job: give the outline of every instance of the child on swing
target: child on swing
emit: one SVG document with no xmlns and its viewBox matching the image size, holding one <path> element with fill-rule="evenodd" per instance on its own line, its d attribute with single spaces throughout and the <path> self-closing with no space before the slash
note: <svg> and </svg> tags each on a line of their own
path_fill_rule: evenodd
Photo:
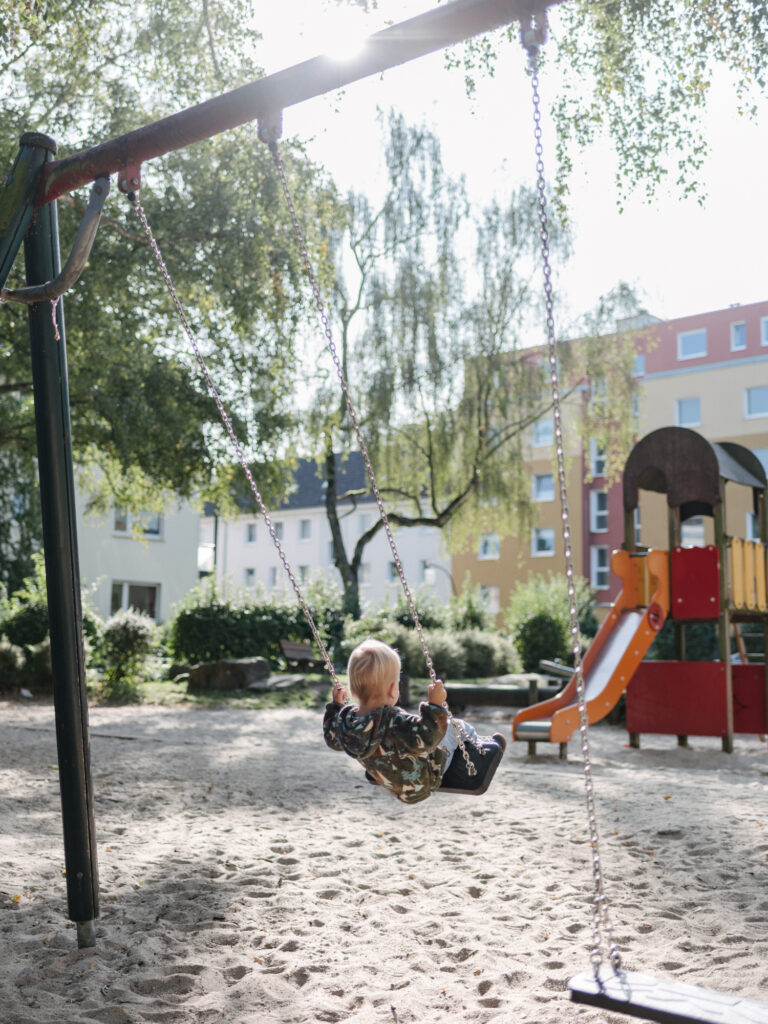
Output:
<svg viewBox="0 0 768 1024">
<path fill-rule="evenodd" d="M 419 803 L 440 788 L 443 776 L 459 748 L 456 730 L 449 726 L 450 714 L 444 705 L 447 695 L 441 680 L 429 684 L 426 701 L 421 704 L 417 715 L 410 714 L 397 706 L 401 663 L 397 651 L 378 640 L 368 639 L 355 648 L 348 661 L 349 688 L 359 704 L 346 704 L 346 692 L 339 682 L 334 686 L 331 703 L 327 704 L 323 726 L 325 742 L 333 749 L 345 752 L 362 764 L 371 780 L 381 785 L 404 803 Z M 478 740 L 475 728 L 461 720 L 455 720 L 462 730 L 462 738 Z M 501 734 L 495 734 L 492 741 L 503 752 L 507 742 Z"/>
</svg>

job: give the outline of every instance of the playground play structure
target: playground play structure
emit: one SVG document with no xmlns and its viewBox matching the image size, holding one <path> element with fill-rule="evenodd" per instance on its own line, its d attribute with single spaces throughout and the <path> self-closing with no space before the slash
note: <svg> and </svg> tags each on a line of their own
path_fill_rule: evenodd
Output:
<svg viewBox="0 0 768 1024">
<path fill-rule="evenodd" d="M 759 460 L 749 449 L 734 443 L 712 444 L 691 429 L 668 427 L 654 431 L 636 444 L 626 463 L 623 481 L 625 547 L 613 554 L 611 565 L 623 587 L 582 661 L 588 721 L 594 723 L 607 716 L 625 693 L 626 723 L 632 746 L 638 746 L 641 733 L 675 734 L 682 746 L 690 735 L 721 736 L 723 751 L 732 752 L 735 734 L 765 734 L 768 730 L 768 669 L 763 655 L 762 664 L 750 664 L 740 626 L 746 622 L 762 626 L 764 651 L 768 627 L 768 599 L 766 592 L 766 474 Z M 560 744 L 561 757 L 579 722 L 575 676 L 558 696 L 520 711 L 513 720 L 513 737 L 533 745 L 542 740 Z M 641 489 L 661 493 L 667 496 L 669 550 L 648 550 L 635 545 L 634 515 Z M 750 489 L 761 540 L 746 540 L 726 533 L 726 488 L 733 484 Z M 686 627 L 694 623 L 711 623 L 717 630 L 719 661 L 686 661 Z M 699 515 L 713 518 L 715 543 L 702 547 L 681 546 L 681 524 Z M 643 660 L 666 621 L 674 628 L 676 658 L 672 661 Z M 737 664 L 731 654 L 732 638 L 736 640 Z"/>
<path fill-rule="evenodd" d="M 64 323 L 60 298 L 83 268 L 112 173 L 136 210 L 207 383 L 332 676 L 333 668 L 283 553 L 217 391 L 199 351 L 138 198 L 141 162 L 253 119 L 259 119 L 259 138 L 270 144 L 300 244 L 303 240 L 282 168 L 277 141 L 283 108 L 491 29 L 518 20 L 528 57 L 533 97 L 548 352 L 572 629 L 577 632 L 558 371 L 554 325 L 538 89 L 538 52 L 545 35 L 545 14 L 552 0 L 459 0 L 370 36 L 359 57 L 342 65 L 328 58 L 316 58 L 87 151 L 56 161 L 54 141 L 35 132 L 22 136 L 20 152 L 0 197 L 0 290 L 23 242 L 27 275 L 27 288 L 4 291 L 4 299 L 28 303 L 52 656 L 55 667 L 54 693 L 69 911 L 78 928 L 78 944 L 89 947 L 95 943 L 94 919 L 98 914 L 98 889 L 76 534 Z M 657 1021 L 768 1022 L 768 1005 L 625 971 L 613 932 L 603 885 L 589 750 L 588 721 L 595 699 L 609 700 L 607 681 L 593 694 L 584 679 L 613 680 L 612 661 L 623 662 L 630 634 L 633 660 L 661 627 L 676 597 L 661 553 L 629 551 L 624 564 L 626 596 L 584 672 L 578 664 L 574 679 L 576 718 L 567 720 L 581 729 L 588 822 L 594 885 L 591 968 L 570 981 L 571 997 L 577 1001 Z M 93 181 L 92 201 L 68 264 L 60 272 L 55 198 Z M 325 331 L 388 537 L 389 527 L 330 333 Z M 709 503 L 716 515 L 722 499 L 715 474 L 715 487 L 703 496 L 693 488 L 670 506 L 693 515 L 686 503 Z M 430 672 L 434 671 L 397 553 L 391 544 Z M 657 476 L 639 473 L 638 486 L 660 490 Z M 323 319 L 323 306 L 305 254 L 306 269 Z M 674 481 L 664 476 L 664 486 L 671 494 Z M 662 461 L 662 477 L 675 466 Z M 762 507 L 761 536 L 765 539 L 765 511 Z M 601 648 L 606 666 L 597 673 Z M 649 570 L 640 574 L 641 557 Z"/>
</svg>

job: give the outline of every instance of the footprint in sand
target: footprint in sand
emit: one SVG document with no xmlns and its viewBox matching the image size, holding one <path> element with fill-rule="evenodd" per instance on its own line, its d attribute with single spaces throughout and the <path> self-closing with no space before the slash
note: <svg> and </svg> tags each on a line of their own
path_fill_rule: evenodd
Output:
<svg viewBox="0 0 768 1024">
<path fill-rule="evenodd" d="M 139 995 L 154 996 L 159 995 L 166 996 L 188 996 L 196 986 L 195 980 L 187 974 L 176 973 L 163 977 L 135 979 L 129 983 L 132 991 Z"/>
</svg>

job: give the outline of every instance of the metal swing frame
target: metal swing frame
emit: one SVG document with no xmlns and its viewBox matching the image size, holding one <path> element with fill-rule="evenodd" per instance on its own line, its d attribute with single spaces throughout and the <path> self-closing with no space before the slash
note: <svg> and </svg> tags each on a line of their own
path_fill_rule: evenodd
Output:
<svg viewBox="0 0 768 1024">
<path fill-rule="evenodd" d="M 53 295 L 52 282 L 62 283 L 55 198 L 115 173 L 124 192 L 139 189 L 142 163 L 258 118 L 270 118 L 286 108 L 478 35 L 531 17 L 562 0 L 455 0 L 371 35 L 359 55 L 343 63 L 325 55 L 314 58 L 103 143 L 58 160 L 56 142 L 45 134 L 30 131 L 21 136 L 19 152 L 0 192 L 0 301 L 24 300 L 2 291 L 22 245 L 26 255 L 26 287 L 44 290 L 29 306 L 30 340 L 52 657 L 57 670 L 54 694 L 69 918 L 76 923 L 79 947 L 95 945 L 94 921 L 100 912 L 82 623 L 63 300 Z"/>
<path fill-rule="evenodd" d="M 120 190 L 130 194 L 140 188 L 140 163 L 255 119 L 268 120 L 289 106 L 514 21 L 527 28 L 522 41 L 528 50 L 533 87 L 540 223 L 547 309 L 547 330 L 571 628 L 577 672 L 586 793 L 595 882 L 592 969 L 570 981 L 573 1000 L 661 1022 L 686 1021 L 760 1024 L 768 1021 L 768 1004 L 735 999 L 692 986 L 664 983 L 623 971 L 612 931 L 603 885 L 594 802 L 575 598 L 574 573 L 563 448 L 539 112 L 537 56 L 546 10 L 562 0 L 455 0 L 435 10 L 370 36 L 367 53 L 342 65 L 324 56 L 308 61 L 93 148 L 56 161 L 56 143 L 36 131 L 23 135 L 16 161 L 0 195 L 0 286 L 2 290 L 23 241 L 25 248 L 27 287 L 41 290 L 29 294 L 30 330 L 52 654 L 59 671 L 54 695 L 59 756 L 69 916 L 76 923 L 79 946 L 95 945 L 94 919 L 98 916 L 98 885 L 82 631 L 64 321 L 58 285 L 71 286 L 68 267 L 61 274 L 55 199 L 76 188 L 117 172 Z M 603 932 L 608 946 L 610 967 L 602 967 Z M 3 293 L 2 299 L 24 301 L 21 296 Z"/>
</svg>

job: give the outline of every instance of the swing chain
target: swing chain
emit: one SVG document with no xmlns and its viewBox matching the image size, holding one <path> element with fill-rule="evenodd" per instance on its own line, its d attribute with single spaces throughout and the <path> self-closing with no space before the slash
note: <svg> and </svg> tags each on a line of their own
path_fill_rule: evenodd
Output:
<svg viewBox="0 0 768 1024">
<path fill-rule="evenodd" d="M 333 337 L 328 317 L 314 270 L 304 233 L 300 223 L 277 140 L 267 136 L 267 142 L 275 163 L 294 230 L 300 249 L 306 275 L 309 281 L 328 350 L 332 358 L 344 397 L 346 406 L 368 477 L 401 584 L 417 634 L 430 679 L 436 684 L 437 677 L 411 590 L 408 584 L 389 520 L 378 486 L 366 443 L 363 436 L 342 364 Z M 465 763 L 468 775 L 473 776 L 478 773 L 465 746 L 465 732 L 456 719 L 451 715 L 451 723 L 456 733 L 459 748 Z M 483 746 L 478 746 L 480 750 L 485 753 Z"/>
<path fill-rule="evenodd" d="M 552 399 L 559 491 L 569 607 L 569 627 L 576 677 L 580 732 L 594 886 L 593 907 L 593 944 L 590 958 L 596 978 L 603 959 L 603 934 L 611 963 L 616 971 L 621 970 L 621 956 L 614 937 L 604 885 L 596 814 L 584 679 L 575 586 L 575 574 L 568 500 L 561 403 L 553 307 L 554 307 L 543 152 L 538 71 L 538 39 L 529 37 L 521 30 L 521 37 L 529 57 L 529 71 L 532 87 L 537 186 L 537 196 L 545 295 L 547 345 Z"/>
<path fill-rule="evenodd" d="M 284 568 L 334 685 L 338 685 L 339 681 L 325 644 L 322 639 L 278 537 L 262 496 L 257 486 L 246 458 L 228 415 L 179 299 L 178 294 L 136 191 L 128 193 L 128 198 L 141 223 L 177 314 L 203 374 L 208 390 L 215 403 L 222 421 L 248 482 Z"/>
</svg>

